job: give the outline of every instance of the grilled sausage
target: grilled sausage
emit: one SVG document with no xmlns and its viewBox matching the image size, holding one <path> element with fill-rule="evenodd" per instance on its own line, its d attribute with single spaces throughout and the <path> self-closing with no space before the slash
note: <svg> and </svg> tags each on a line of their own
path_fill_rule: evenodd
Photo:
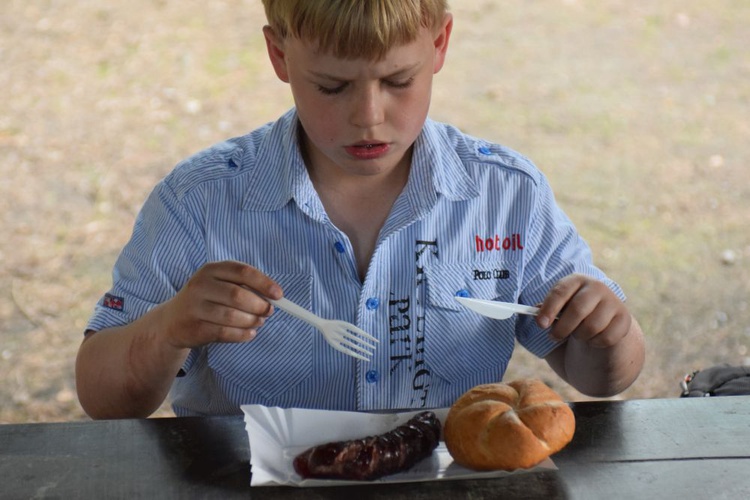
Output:
<svg viewBox="0 0 750 500">
<path fill-rule="evenodd" d="M 384 434 L 346 441 L 327 443 L 310 448 L 296 457 L 293 463 L 295 471 L 304 478 L 315 478 L 357 480 L 372 480 L 409 469 L 417 462 L 429 456 L 437 446 L 440 438 L 441 423 L 433 412 L 426 411 L 414 416 L 404 424 Z"/>
</svg>

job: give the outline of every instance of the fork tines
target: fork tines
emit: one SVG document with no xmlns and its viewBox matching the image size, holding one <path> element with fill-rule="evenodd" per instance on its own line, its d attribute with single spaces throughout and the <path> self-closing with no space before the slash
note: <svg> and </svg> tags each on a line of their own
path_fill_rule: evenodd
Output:
<svg viewBox="0 0 750 500">
<path fill-rule="evenodd" d="M 339 350 L 351 356 L 364 360 L 369 361 L 369 357 L 373 355 L 373 351 L 376 347 L 375 343 L 379 343 L 378 339 L 363 330 L 358 328 L 350 324 L 339 342 Z"/>
</svg>

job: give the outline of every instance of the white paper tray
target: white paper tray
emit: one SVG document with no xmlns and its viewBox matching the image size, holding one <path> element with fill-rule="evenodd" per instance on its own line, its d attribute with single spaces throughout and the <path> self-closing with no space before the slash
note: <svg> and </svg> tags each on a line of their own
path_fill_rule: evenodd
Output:
<svg viewBox="0 0 750 500">
<path fill-rule="evenodd" d="M 362 481 L 352 481 L 309 479 L 303 480 L 294 470 L 292 464 L 294 458 L 309 447 L 329 442 L 353 439 L 384 433 L 402 424 L 420 411 L 389 413 L 367 413 L 270 407 L 259 405 L 244 405 L 245 422 L 251 451 L 251 486 L 283 485 L 305 487 L 362 484 Z M 378 479 L 369 483 L 389 483 L 499 477 L 539 470 L 557 469 L 550 458 L 533 468 L 510 472 L 502 471 L 478 472 L 464 468 L 454 463 L 442 440 L 431 457 L 422 461 L 407 471 Z M 448 409 L 433 410 L 443 424 Z"/>
</svg>

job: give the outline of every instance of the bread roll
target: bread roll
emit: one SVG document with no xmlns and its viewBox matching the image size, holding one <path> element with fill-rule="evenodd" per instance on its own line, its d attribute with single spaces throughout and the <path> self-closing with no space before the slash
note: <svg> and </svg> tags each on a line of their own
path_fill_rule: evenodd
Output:
<svg viewBox="0 0 750 500">
<path fill-rule="evenodd" d="M 506 383 L 496 383 L 479 385 L 464 393 L 450 408 L 444 427 L 444 441 L 455 462 L 465 467 L 477 470 L 510 470 L 533 467 L 549 456 L 559 451 L 571 441 L 575 430 L 575 418 L 570 408 L 559 395 L 541 381 L 533 379 L 524 379 Z"/>
</svg>

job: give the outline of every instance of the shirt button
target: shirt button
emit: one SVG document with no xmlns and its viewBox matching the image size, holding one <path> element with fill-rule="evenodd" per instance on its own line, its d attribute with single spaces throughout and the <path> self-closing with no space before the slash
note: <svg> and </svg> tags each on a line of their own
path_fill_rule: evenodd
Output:
<svg viewBox="0 0 750 500">
<path fill-rule="evenodd" d="M 481 154 L 486 155 L 490 155 L 492 154 L 492 150 L 489 147 L 483 146 L 478 149 L 478 150 Z"/>
<path fill-rule="evenodd" d="M 366 374 L 366 381 L 371 384 L 376 383 L 379 381 L 379 372 L 376 370 L 369 370 Z"/>
<path fill-rule="evenodd" d="M 461 297 L 470 297 L 470 294 L 468 290 L 464 289 L 459 289 L 455 294 L 456 296 Z"/>
<path fill-rule="evenodd" d="M 345 248 L 342 242 L 338 241 L 334 243 L 334 246 L 335 250 L 339 253 L 343 253 L 345 252 Z"/>
<path fill-rule="evenodd" d="M 373 310 L 378 308 L 379 306 L 379 300 L 380 299 L 372 297 L 374 298 L 368 298 L 365 304 L 367 309 L 369 310 Z"/>
</svg>

